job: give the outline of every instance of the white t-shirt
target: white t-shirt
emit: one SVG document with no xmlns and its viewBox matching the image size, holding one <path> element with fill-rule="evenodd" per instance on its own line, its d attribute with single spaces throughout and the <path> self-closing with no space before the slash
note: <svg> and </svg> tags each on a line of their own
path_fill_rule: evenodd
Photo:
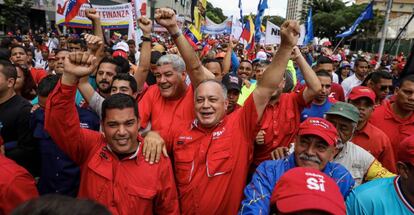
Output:
<svg viewBox="0 0 414 215">
<path fill-rule="evenodd" d="M 344 90 L 345 97 L 348 98 L 348 97 L 350 93 L 354 87 L 359 86 L 361 85 L 363 81 L 359 80 L 354 73 L 353 75 L 352 75 L 345 79 L 343 81 L 341 84 Z"/>
</svg>

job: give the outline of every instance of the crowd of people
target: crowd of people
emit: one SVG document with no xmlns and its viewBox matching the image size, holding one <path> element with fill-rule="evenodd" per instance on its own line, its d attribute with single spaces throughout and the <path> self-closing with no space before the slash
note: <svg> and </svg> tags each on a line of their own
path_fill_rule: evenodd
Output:
<svg viewBox="0 0 414 215">
<path fill-rule="evenodd" d="M 125 36 L 116 34 L 111 38 L 104 38 L 98 13 L 93 9 L 88 9 L 86 15 L 93 23 L 92 31 L 79 34 L 63 34 L 57 26 L 55 31 L 22 34 L 19 30 L 12 33 L 0 43 L 0 214 L 217 214 L 414 214 L 414 135 L 414 75 L 400 76 L 407 59 L 402 52 L 397 56 L 385 55 L 381 60 L 374 54 L 350 51 L 346 46 L 333 50 L 331 44 L 298 47 L 299 23 L 288 20 L 280 27 L 281 43 L 277 45 L 257 45 L 255 49 L 246 51 L 243 44 L 229 35 L 206 36 L 200 43 L 191 45 L 177 24 L 175 12 L 167 8 L 156 9 L 154 20 L 141 16 L 137 21 L 142 33 L 140 46 Z M 168 33 L 152 33 L 153 20 L 165 28 Z"/>
</svg>

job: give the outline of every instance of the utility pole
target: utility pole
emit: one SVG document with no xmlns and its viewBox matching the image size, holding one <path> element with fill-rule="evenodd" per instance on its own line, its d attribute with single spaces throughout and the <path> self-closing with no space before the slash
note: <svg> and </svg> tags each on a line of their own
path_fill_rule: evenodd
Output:
<svg viewBox="0 0 414 215">
<path fill-rule="evenodd" d="M 388 26 L 390 13 L 392 8 L 393 0 L 388 0 L 387 7 L 387 9 L 384 23 L 382 31 L 382 35 L 380 43 L 379 51 L 378 53 L 379 59 L 377 63 L 376 68 L 379 68 L 382 58 L 384 49 L 385 42 L 387 34 L 387 30 Z"/>
</svg>

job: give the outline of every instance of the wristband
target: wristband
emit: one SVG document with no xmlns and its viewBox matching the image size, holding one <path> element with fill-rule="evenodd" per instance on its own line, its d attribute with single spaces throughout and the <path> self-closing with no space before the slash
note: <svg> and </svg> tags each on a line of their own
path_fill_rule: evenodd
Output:
<svg viewBox="0 0 414 215">
<path fill-rule="evenodd" d="M 174 39 L 174 40 L 178 38 L 178 37 L 182 35 L 182 33 L 180 29 L 179 31 L 173 34 L 171 34 L 172 39 Z"/>
<path fill-rule="evenodd" d="M 152 42 L 152 41 L 151 37 L 141 36 L 141 40 L 144 42 Z"/>
</svg>

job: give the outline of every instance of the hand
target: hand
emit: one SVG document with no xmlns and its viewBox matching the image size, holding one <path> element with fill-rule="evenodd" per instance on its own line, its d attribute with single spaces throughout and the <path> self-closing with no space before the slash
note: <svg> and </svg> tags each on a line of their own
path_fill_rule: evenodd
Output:
<svg viewBox="0 0 414 215">
<path fill-rule="evenodd" d="M 100 51 L 104 52 L 103 51 L 104 49 L 104 44 L 101 38 L 97 36 L 90 34 L 85 34 L 84 38 L 87 44 L 88 50 L 89 53 L 96 56 L 96 54 Z"/>
<path fill-rule="evenodd" d="M 144 35 L 150 35 L 152 31 L 152 21 L 148 18 L 142 16 L 142 17 L 139 18 L 138 21 L 139 28 L 142 30 Z"/>
<path fill-rule="evenodd" d="M 244 80 L 243 81 L 243 85 L 246 86 L 247 89 L 249 89 L 251 85 L 250 81 L 246 79 Z"/>
<path fill-rule="evenodd" d="M 297 46 L 295 46 L 292 51 L 291 56 L 291 60 L 295 61 L 299 58 L 298 57 L 302 56 L 302 54 L 300 50 Z"/>
<path fill-rule="evenodd" d="M 36 110 L 40 108 L 40 105 L 38 104 L 34 104 L 31 109 L 30 113 L 32 113 L 36 111 Z"/>
<path fill-rule="evenodd" d="M 100 17 L 95 8 L 89 8 L 85 10 L 86 16 L 86 17 L 92 21 L 99 21 L 100 19 Z"/>
<path fill-rule="evenodd" d="M 263 130 L 260 130 L 257 135 L 256 138 L 256 144 L 261 145 L 265 144 L 264 143 L 264 135 L 267 133 Z"/>
<path fill-rule="evenodd" d="M 177 47 L 173 47 L 173 48 L 168 49 L 167 53 L 170 54 L 178 54 L 179 52 Z"/>
<path fill-rule="evenodd" d="M 300 28 L 298 22 L 293 20 L 289 20 L 287 21 L 286 21 L 282 24 L 280 32 L 281 38 L 281 47 L 284 46 L 290 48 L 292 48 L 297 45 L 298 40 L 300 36 Z"/>
<path fill-rule="evenodd" d="M 287 157 L 289 154 L 289 148 L 285 147 L 279 147 L 277 148 L 273 151 L 271 152 L 271 156 L 273 160 L 281 159 Z"/>
<path fill-rule="evenodd" d="M 177 33 L 173 31 L 179 31 L 177 23 L 176 16 L 173 10 L 169 8 L 160 8 L 155 10 L 155 14 L 154 17 L 157 23 L 164 27 L 172 34 Z"/>
<path fill-rule="evenodd" d="M 93 72 L 96 66 L 96 57 L 86 52 L 72 52 L 65 58 L 64 65 L 64 74 L 68 74 L 74 76 L 78 78 L 88 75 Z"/>
<path fill-rule="evenodd" d="M 145 160 L 151 164 L 159 162 L 161 151 L 165 157 L 168 157 L 168 155 L 165 143 L 161 136 L 156 132 L 152 131 L 151 131 L 149 132 L 148 132 L 144 139 L 143 154 L 145 158 Z"/>
<path fill-rule="evenodd" d="M 237 39 L 230 37 L 229 36 L 229 41 L 228 48 L 235 49 L 237 46 L 239 42 Z"/>
</svg>

